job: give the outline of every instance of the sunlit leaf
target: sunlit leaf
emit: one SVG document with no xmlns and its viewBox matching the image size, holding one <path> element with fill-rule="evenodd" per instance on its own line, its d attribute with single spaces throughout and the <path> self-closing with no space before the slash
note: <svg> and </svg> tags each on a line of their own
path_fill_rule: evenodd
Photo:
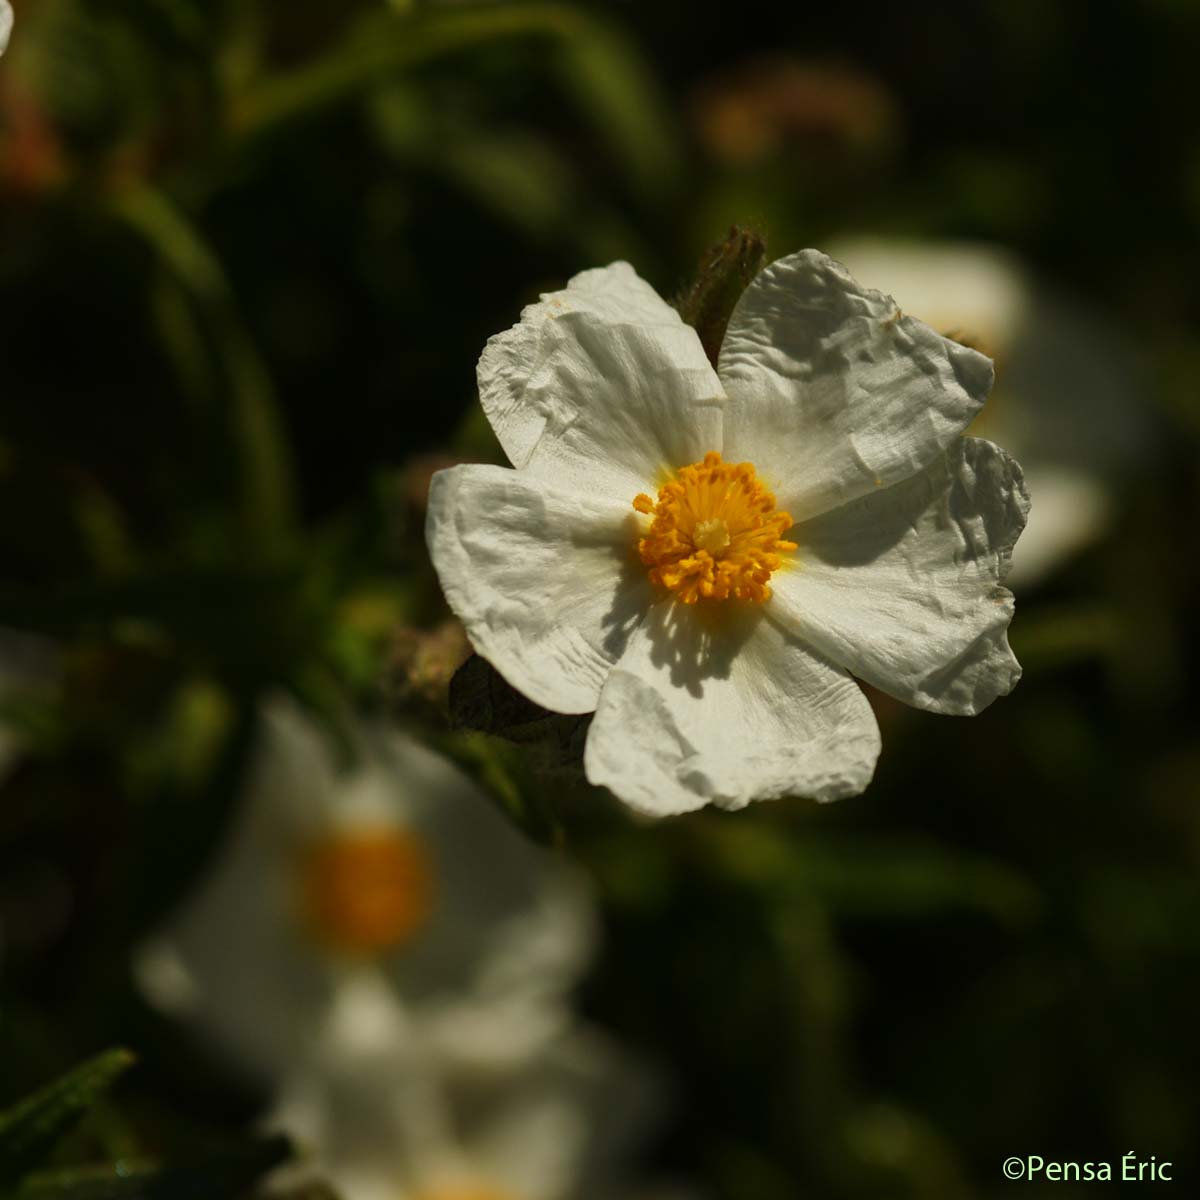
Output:
<svg viewBox="0 0 1200 1200">
<path fill-rule="evenodd" d="M 135 1061 L 130 1051 L 118 1048 L 107 1051 L 86 1062 L 0 1115 L 0 1190 L 10 1188 L 43 1160 L 56 1144 Z"/>
<path fill-rule="evenodd" d="M 267 1172 L 287 1160 L 291 1154 L 291 1144 L 283 1137 L 270 1137 L 247 1143 L 188 1165 L 158 1167 L 149 1163 L 122 1160 L 110 1165 L 81 1167 L 39 1174 L 28 1179 L 18 1194 L 35 1200 L 221 1200 L 242 1195 Z"/>
</svg>

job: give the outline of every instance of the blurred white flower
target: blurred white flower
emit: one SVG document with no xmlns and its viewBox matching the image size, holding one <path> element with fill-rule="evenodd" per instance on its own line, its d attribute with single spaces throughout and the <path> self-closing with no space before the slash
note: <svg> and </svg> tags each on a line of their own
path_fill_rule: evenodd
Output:
<svg viewBox="0 0 1200 1200">
<path fill-rule="evenodd" d="M 7 48 L 13 25 L 13 11 L 8 0 L 0 0 L 0 54 L 4 53 Z"/>
<path fill-rule="evenodd" d="M 1006 642 L 1013 598 L 1001 585 L 1029 504 L 1017 465 L 990 442 L 959 437 L 982 406 L 993 379 L 990 361 L 899 312 L 890 297 L 860 287 L 841 266 L 812 250 L 773 263 L 750 284 L 732 315 L 715 372 L 696 334 L 626 263 L 586 272 L 524 311 L 520 325 L 490 340 L 478 365 L 482 406 L 515 468 L 461 465 L 433 477 L 427 540 L 447 598 L 477 649 L 517 688 L 551 711 L 595 714 L 585 750 L 586 775 L 641 811 L 658 815 L 794 794 L 829 800 L 861 791 L 870 780 L 879 748 L 878 724 L 853 675 L 918 708 L 973 715 L 1015 684 L 1021 671 Z"/>
<path fill-rule="evenodd" d="M 225 850 L 191 901 L 137 957 L 136 973 L 152 1000 L 201 1026 L 222 1048 L 269 1082 L 278 1082 L 315 1055 L 328 1063 L 367 1044 L 375 1055 L 404 1055 L 420 1043 L 482 1069 L 510 1069 L 556 1036 L 570 1020 L 565 994 L 587 965 L 593 948 L 593 915 L 584 883 L 570 866 L 522 839 L 455 767 L 405 736 L 360 724 L 355 730 L 357 763 L 342 767 L 326 735 L 294 705 L 280 700 L 266 709 L 262 750 Z"/>
<path fill-rule="evenodd" d="M 1103 532 L 1112 514 L 1112 487 L 1128 469 L 1144 457 L 1149 445 L 1148 419 L 1141 406 L 1136 371 L 1118 333 L 1038 284 L 1017 256 L 981 243 L 857 237 L 836 241 L 830 251 L 859 278 L 892 294 L 901 308 L 944 334 L 966 342 L 997 360 L 997 384 L 991 400 L 972 430 L 1000 441 L 1019 458 L 1035 504 L 1015 553 L 1009 583 L 1019 587 L 1037 581 Z"/>
<path fill-rule="evenodd" d="M 329 1180 L 343 1200 L 582 1200 L 618 1176 L 655 1103 L 647 1078 L 606 1038 L 590 1029 L 572 1028 L 542 1047 L 538 1054 L 504 1072 L 481 1075 L 445 1058 L 442 1047 L 424 1043 L 417 1054 L 397 1054 L 397 1037 L 362 1038 L 351 1048 L 339 1031 L 332 1030 L 327 1053 L 288 1079 L 269 1125 L 293 1136 L 303 1156 L 289 1177 L 313 1175 Z M 351 997 L 348 1009 L 386 1005 L 397 1022 L 405 1020 L 393 994 Z"/>
</svg>

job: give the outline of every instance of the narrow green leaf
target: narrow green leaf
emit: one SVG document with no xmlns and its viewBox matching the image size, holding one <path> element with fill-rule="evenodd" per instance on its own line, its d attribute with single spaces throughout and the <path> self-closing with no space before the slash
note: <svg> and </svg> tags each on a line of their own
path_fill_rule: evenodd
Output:
<svg viewBox="0 0 1200 1200">
<path fill-rule="evenodd" d="M 49 1153 L 62 1135 L 66 1133 L 135 1061 L 131 1051 L 117 1047 L 98 1055 L 0 1115 L 0 1189 L 9 1189 Z"/>
<path fill-rule="evenodd" d="M 199 328 L 212 342 L 223 384 L 218 395 L 231 405 L 225 421 L 238 462 L 242 512 L 246 525 L 265 537 L 287 528 L 292 518 L 294 501 L 290 459 L 271 379 L 246 327 L 220 262 L 185 216 L 163 192 L 141 184 L 121 190 L 114 199 L 114 212 L 146 241 L 194 310 Z M 200 341 L 199 330 L 191 333 L 192 353 Z M 174 318 L 186 317 L 186 310 L 176 307 Z"/>
<path fill-rule="evenodd" d="M 233 102 L 232 122 L 236 133 L 244 139 L 267 135 L 295 120 L 335 105 L 391 72 L 498 39 L 523 36 L 564 37 L 588 23 L 585 17 L 566 5 L 548 3 L 504 4 L 484 3 L 442 7 L 406 15 L 377 10 L 360 19 L 340 44 L 310 64 L 298 67 L 253 86 Z"/>
<path fill-rule="evenodd" d="M 565 835 L 552 804 L 540 788 L 527 786 L 526 768 L 532 766 L 541 773 L 559 776 L 560 781 L 582 774 L 582 757 L 591 715 L 563 715 L 545 710 L 511 687 L 487 661 L 473 654 L 451 678 L 449 702 L 451 725 L 456 730 L 443 749 L 465 767 L 518 827 L 534 840 L 547 845 L 561 844 Z"/>
<path fill-rule="evenodd" d="M 553 802 L 537 788 L 529 785 L 527 770 L 530 756 L 503 740 L 477 733 L 463 732 L 439 740 L 439 748 L 477 782 L 487 795 L 515 826 L 533 841 L 546 846 L 561 847 L 565 844 L 566 834 Z"/>
<path fill-rule="evenodd" d="M 30 1177 L 17 1194 L 20 1200 L 224 1200 L 244 1194 L 265 1174 L 288 1159 L 293 1150 L 285 1137 L 276 1136 L 253 1141 L 193 1164 L 162 1167 L 143 1162 L 122 1160 L 112 1164 L 90 1166 L 43 1173 Z"/>
<path fill-rule="evenodd" d="M 652 74 L 632 43 L 613 25 L 593 18 L 562 41 L 559 68 L 564 89 L 573 94 L 577 104 L 610 147 L 635 189 L 651 199 L 663 196 L 678 181 L 682 167 L 678 137 Z"/>
</svg>

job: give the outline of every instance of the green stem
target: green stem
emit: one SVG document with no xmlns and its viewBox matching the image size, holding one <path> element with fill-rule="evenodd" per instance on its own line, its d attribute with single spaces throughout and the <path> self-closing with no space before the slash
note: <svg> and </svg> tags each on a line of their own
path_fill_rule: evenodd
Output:
<svg viewBox="0 0 1200 1200">
<path fill-rule="evenodd" d="M 232 401 L 230 416 L 231 432 L 239 457 L 241 497 L 247 525 L 261 535 L 285 530 L 293 516 L 293 488 L 290 465 L 271 379 L 245 326 L 236 301 L 219 262 L 197 232 L 164 193 L 144 184 L 117 192 L 113 202 L 116 213 L 144 238 L 188 297 L 215 342 Z"/>
<path fill-rule="evenodd" d="M 301 67 L 260 84 L 235 100 L 231 122 L 236 136 L 243 140 L 259 137 L 292 120 L 347 97 L 379 77 L 397 69 L 412 66 L 498 37 L 547 36 L 561 38 L 584 32 L 588 19 L 559 4 L 464 6 L 398 19 L 394 13 L 364 23 L 344 40 L 342 45 L 310 66 Z"/>
</svg>

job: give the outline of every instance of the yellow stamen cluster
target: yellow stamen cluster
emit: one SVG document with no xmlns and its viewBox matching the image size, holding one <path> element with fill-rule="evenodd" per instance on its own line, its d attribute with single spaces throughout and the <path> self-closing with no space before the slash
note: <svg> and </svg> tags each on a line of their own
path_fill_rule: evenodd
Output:
<svg viewBox="0 0 1200 1200">
<path fill-rule="evenodd" d="M 434 873 L 425 845 L 410 833 L 399 829 L 379 828 L 336 833 L 311 848 L 302 865 L 300 899 L 306 923 L 318 940 L 337 952 L 353 955 L 370 955 L 392 949 L 410 940 L 426 923 L 433 907 Z"/>
<path fill-rule="evenodd" d="M 718 452 L 709 452 L 701 462 L 684 467 L 660 490 L 657 501 L 642 493 L 633 500 L 634 509 L 654 519 L 647 534 L 638 543 L 639 554 L 654 583 L 674 592 L 683 603 L 694 604 L 701 599 L 724 600 L 732 598 L 758 604 L 770 598 L 769 576 L 782 565 L 781 555 L 796 550 L 796 544 L 782 537 L 793 524 L 790 514 L 775 509 L 775 497 L 761 484 L 751 463 L 726 464 Z"/>
</svg>

